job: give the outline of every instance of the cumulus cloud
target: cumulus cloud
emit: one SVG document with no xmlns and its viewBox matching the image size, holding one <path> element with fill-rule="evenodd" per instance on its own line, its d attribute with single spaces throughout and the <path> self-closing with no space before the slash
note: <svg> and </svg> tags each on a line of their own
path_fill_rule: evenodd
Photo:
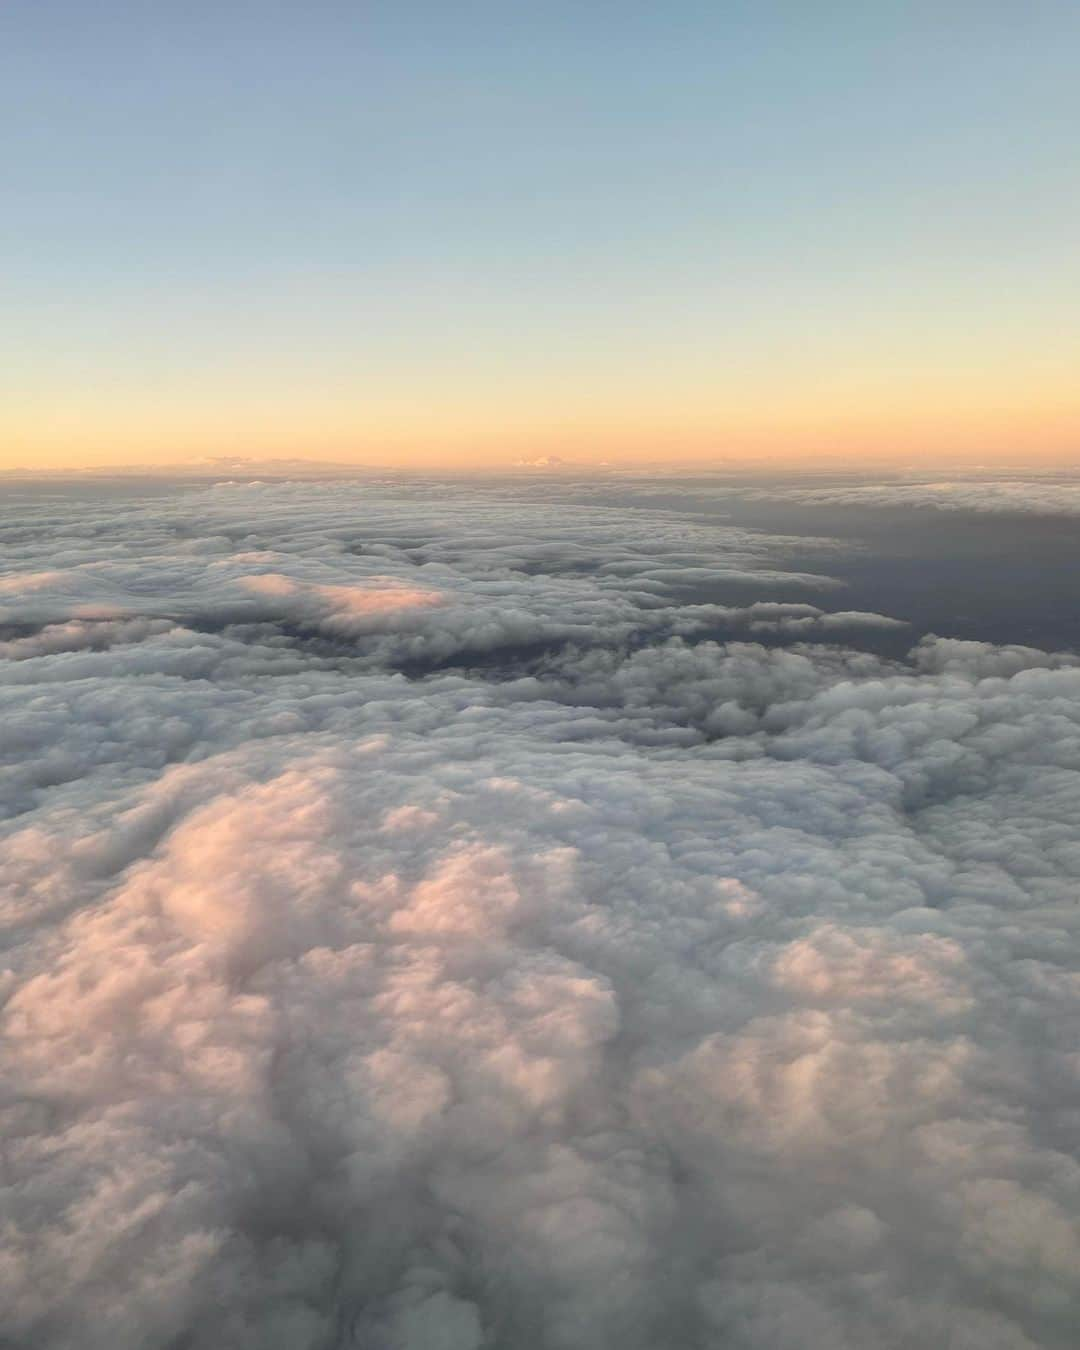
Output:
<svg viewBox="0 0 1080 1350">
<path fill-rule="evenodd" d="M 41 501 L 5 522 L 1 671 L 4 1177 L 0 1275 L 6 1344 L 55 1350 L 460 1350 L 683 1346 L 755 1350 L 1062 1349 L 1073 1344 L 1080 1269 L 1079 1113 L 1080 666 L 1036 650 L 928 638 L 902 663 L 844 645 L 893 620 L 805 603 L 831 594 L 827 576 L 784 572 L 785 541 L 656 509 L 555 504 L 542 487 L 500 492 L 389 484 L 232 486 L 118 503 L 103 496 Z M 700 599 L 701 578 L 735 577 L 752 595 L 742 604 Z"/>
</svg>

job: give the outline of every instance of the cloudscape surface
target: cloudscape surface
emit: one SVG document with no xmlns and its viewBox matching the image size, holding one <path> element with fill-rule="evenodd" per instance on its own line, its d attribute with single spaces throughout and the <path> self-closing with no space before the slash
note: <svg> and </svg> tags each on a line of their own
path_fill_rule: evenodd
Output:
<svg viewBox="0 0 1080 1350">
<path fill-rule="evenodd" d="M 23 1350 L 687 1350 L 1071 1350 L 1080 1295 L 1080 842 L 1080 659 L 1075 481 L 1027 479 L 684 479 L 534 471 L 508 478 L 142 477 L 8 480 L 0 514 L 0 879 L 3 885 L 1 1344 Z"/>
</svg>

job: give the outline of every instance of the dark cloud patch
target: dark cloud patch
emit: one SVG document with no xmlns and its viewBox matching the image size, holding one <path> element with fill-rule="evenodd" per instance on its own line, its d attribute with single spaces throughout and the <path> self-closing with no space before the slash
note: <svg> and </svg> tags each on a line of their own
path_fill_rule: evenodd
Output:
<svg viewBox="0 0 1080 1350">
<path fill-rule="evenodd" d="M 785 565 L 796 569 L 823 568 L 843 584 L 843 605 L 863 609 L 875 609 L 907 619 L 915 637 L 933 633 L 1002 643 L 1080 650 L 1080 533 L 1075 526 L 1080 478 L 1074 473 L 991 480 L 971 476 L 935 482 L 871 481 L 849 474 L 803 479 L 752 478 L 730 474 L 656 480 L 564 485 L 568 499 L 594 501 L 599 494 L 626 502 L 650 503 L 659 509 L 783 539 Z M 706 586 L 687 595 L 697 601 L 732 602 L 734 592 Z M 902 645 L 878 635 L 875 649 L 894 657 L 902 654 Z"/>
</svg>

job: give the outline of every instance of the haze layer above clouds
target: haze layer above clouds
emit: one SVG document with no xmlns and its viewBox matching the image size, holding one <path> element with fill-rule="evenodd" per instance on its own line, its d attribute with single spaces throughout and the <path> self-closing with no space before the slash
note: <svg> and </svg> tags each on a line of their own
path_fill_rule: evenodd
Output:
<svg viewBox="0 0 1080 1350">
<path fill-rule="evenodd" d="M 11 490 L 1 523 L 0 663 L 5 1201 L 0 1240 L 1 1345 L 39 1350 L 443 1350 L 866 1350 L 1065 1350 L 1073 1345 L 1080 1284 L 1080 910 L 1080 663 L 1072 652 L 928 633 L 922 615 L 875 603 L 857 573 L 889 570 L 871 537 L 840 537 L 791 486 L 782 527 L 666 484 L 428 483 L 39 484 Z"/>
</svg>

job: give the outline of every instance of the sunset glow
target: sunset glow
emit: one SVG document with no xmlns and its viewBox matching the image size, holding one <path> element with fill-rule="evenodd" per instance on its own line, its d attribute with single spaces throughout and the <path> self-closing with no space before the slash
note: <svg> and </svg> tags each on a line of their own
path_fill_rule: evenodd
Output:
<svg viewBox="0 0 1080 1350">
<path fill-rule="evenodd" d="M 1071 142 L 1080 114 L 1074 59 L 1080 28 L 1076 7 L 983 5 L 967 24 L 950 7 L 802 6 L 678 6 L 671 18 L 648 6 L 543 9 L 476 4 L 454 19 L 442 5 L 320 4 L 300 18 L 289 6 L 188 6 L 166 15 L 114 0 L 102 6 L 9 4 L 0 18 L 0 107 L 19 132 L 4 148 L 5 323 L 0 365 L 0 467 L 178 463 L 212 455 L 284 456 L 410 467 L 494 467 L 546 454 L 589 463 L 1075 462 L 1080 442 L 1080 187 Z"/>
</svg>

